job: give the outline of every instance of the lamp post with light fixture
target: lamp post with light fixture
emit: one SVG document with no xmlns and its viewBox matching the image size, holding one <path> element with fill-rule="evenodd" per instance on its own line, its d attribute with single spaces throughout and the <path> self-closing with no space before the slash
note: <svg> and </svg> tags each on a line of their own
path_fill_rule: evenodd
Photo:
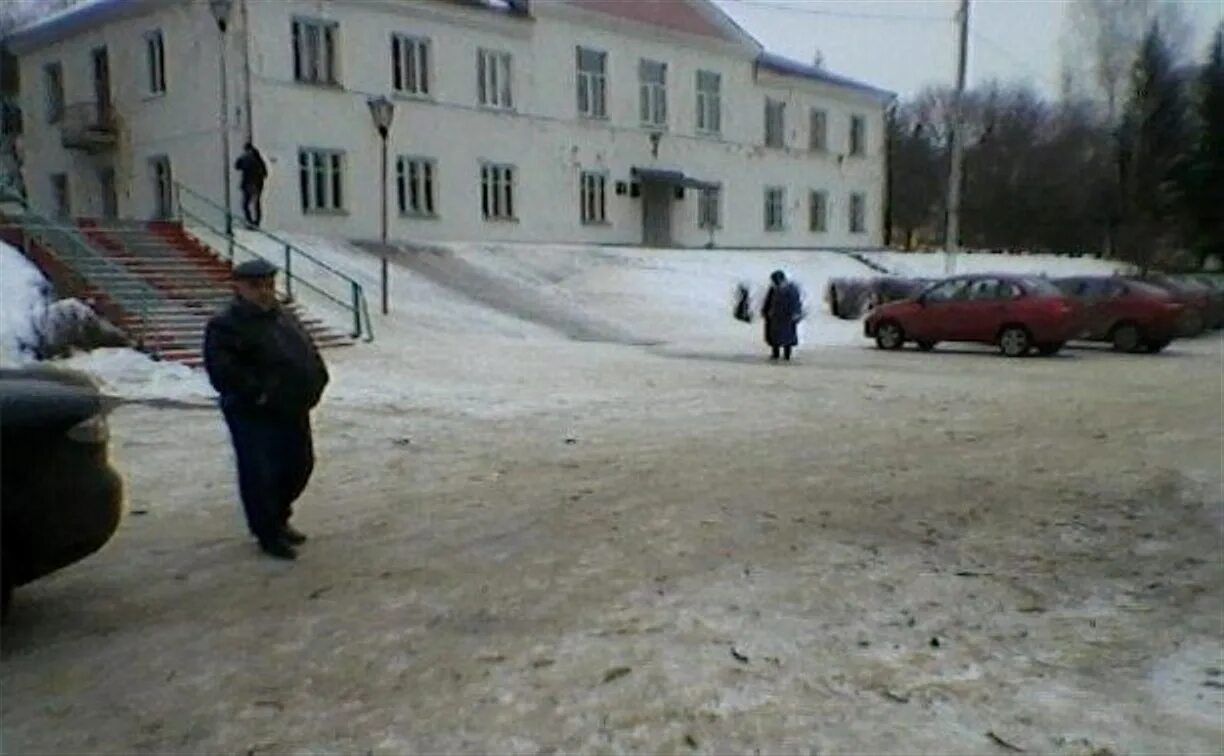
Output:
<svg viewBox="0 0 1224 756">
<path fill-rule="evenodd" d="M 394 117 L 395 105 L 388 97 L 382 96 L 367 100 L 375 127 L 381 140 L 381 169 L 380 173 L 381 207 L 381 294 L 382 314 L 389 314 L 389 296 L 387 251 L 388 235 L 388 136 Z"/>
</svg>

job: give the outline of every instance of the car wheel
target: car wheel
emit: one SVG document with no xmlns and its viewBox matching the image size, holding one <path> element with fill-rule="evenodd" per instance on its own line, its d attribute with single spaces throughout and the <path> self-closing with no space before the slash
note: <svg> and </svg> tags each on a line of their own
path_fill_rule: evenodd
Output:
<svg viewBox="0 0 1224 756">
<path fill-rule="evenodd" d="M 1124 323 L 1117 326 L 1111 335 L 1111 339 L 1113 347 L 1116 351 L 1133 353 L 1139 351 L 1142 344 L 1142 336 L 1137 326 L 1130 323 Z"/>
<path fill-rule="evenodd" d="M 1009 357 L 1023 357 L 1029 352 L 1032 346 L 1031 339 L 1027 330 L 1020 326 L 1008 326 L 1001 331 L 999 338 L 999 346 L 1003 355 Z"/>
<path fill-rule="evenodd" d="M 1038 353 L 1043 356 L 1053 356 L 1060 352 L 1064 345 L 1064 343 L 1061 342 L 1057 343 L 1053 343 L 1038 345 L 1037 348 Z"/>
<path fill-rule="evenodd" d="M 885 350 L 896 350 L 902 348 L 905 342 L 905 335 L 899 324 L 893 321 L 885 321 L 876 326 L 876 342 L 878 347 Z"/>
<path fill-rule="evenodd" d="M 917 346 L 921 351 L 925 352 L 929 352 L 933 350 L 936 346 L 936 342 L 932 341 L 917 341 Z"/>
</svg>

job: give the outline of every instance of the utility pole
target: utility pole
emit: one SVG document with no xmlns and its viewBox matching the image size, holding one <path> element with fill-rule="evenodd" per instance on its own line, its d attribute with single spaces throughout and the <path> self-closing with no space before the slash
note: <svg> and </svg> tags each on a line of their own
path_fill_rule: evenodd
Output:
<svg viewBox="0 0 1224 756">
<path fill-rule="evenodd" d="M 963 155 L 963 117 L 962 104 L 966 81 L 968 42 L 969 0 L 961 0 L 957 15 L 959 42 L 957 69 L 957 81 L 952 110 L 952 121 L 950 133 L 950 167 L 947 203 L 948 207 L 945 238 L 946 258 L 945 270 L 947 275 L 955 274 L 955 258 L 960 242 L 960 221 Z"/>
</svg>

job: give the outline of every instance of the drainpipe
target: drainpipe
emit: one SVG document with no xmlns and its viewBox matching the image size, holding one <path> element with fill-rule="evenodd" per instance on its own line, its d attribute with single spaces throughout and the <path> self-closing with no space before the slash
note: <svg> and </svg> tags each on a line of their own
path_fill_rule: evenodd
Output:
<svg viewBox="0 0 1224 756">
<path fill-rule="evenodd" d="M 240 7 L 243 31 L 243 72 L 245 96 L 244 106 L 246 113 L 246 141 L 254 144 L 254 130 L 252 80 L 251 49 L 252 34 L 248 4 L 248 0 L 241 0 Z"/>
</svg>

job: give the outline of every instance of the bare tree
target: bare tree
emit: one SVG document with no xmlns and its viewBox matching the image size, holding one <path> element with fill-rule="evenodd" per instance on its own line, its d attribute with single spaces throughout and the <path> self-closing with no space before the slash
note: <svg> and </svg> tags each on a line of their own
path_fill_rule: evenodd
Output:
<svg viewBox="0 0 1224 756">
<path fill-rule="evenodd" d="M 1180 0 L 1080 0 L 1067 4 L 1061 46 L 1064 95 L 1070 97 L 1085 96 L 1103 106 L 1108 124 L 1116 124 L 1128 90 L 1130 74 L 1145 34 L 1154 22 L 1158 22 L 1173 54 L 1178 58 L 1189 43 L 1193 31 Z"/>
</svg>

